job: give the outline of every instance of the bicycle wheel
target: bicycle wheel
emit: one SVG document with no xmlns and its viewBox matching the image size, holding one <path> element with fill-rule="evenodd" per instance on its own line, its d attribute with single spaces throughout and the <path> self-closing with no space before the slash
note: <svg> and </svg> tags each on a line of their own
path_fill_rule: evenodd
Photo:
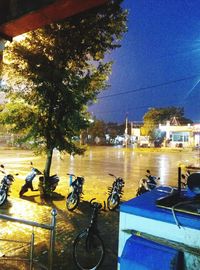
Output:
<svg viewBox="0 0 200 270">
<path fill-rule="evenodd" d="M 104 257 L 104 245 L 102 240 L 98 234 L 92 232 L 88 232 L 87 230 L 78 235 L 75 240 L 74 242 L 73 249 L 73 255 L 74 261 L 78 269 L 85 270 L 94 270 L 98 269 L 102 262 Z"/>
<path fill-rule="evenodd" d="M 78 194 L 73 192 L 69 193 L 69 194 L 66 201 L 66 206 L 69 211 L 73 211 L 78 205 L 79 203 L 79 199 L 80 201 Z"/>
<path fill-rule="evenodd" d="M 113 195 L 112 194 L 108 197 L 107 202 L 108 209 L 112 211 L 116 209 L 118 206 L 120 202 L 120 199 L 118 195 L 117 194 Z"/>
</svg>

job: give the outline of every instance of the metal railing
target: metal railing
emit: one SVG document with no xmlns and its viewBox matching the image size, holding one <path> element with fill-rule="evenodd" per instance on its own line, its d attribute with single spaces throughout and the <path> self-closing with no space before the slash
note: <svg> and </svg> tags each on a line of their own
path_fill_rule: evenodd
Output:
<svg viewBox="0 0 200 270">
<path fill-rule="evenodd" d="M 11 222 L 15 222 L 27 225 L 33 227 L 31 228 L 38 227 L 50 231 L 50 235 L 49 252 L 49 258 L 48 267 L 44 266 L 45 265 L 40 265 L 43 269 L 52 270 L 53 268 L 53 261 L 55 245 L 56 225 L 56 217 L 57 213 L 56 209 L 52 209 L 51 214 L 52 218 L 51 219 L 51 223 L 49 224 L 43 224 L 27 220 L 20 219 L 16 218 L 6 215 L 0 214 L 0 219 L 2 219 Z M 37 261 L 34 260 L 34 245 L 35 235 L 34 231 L 32 231 L 31 238 L 30 242 L 26 242 L 13 240 L 5 239 L 0 239 L 0 241 L 5 241 L 10 242 L 21 243 L 30 245 L 30 252 L 29 259 L 26 259 L 18 258 L 18 260 L 24 260 L 24 261 L 28 260 L 29 262 L 30 270 L 34 269 L 33 268 L 33 264 Z M 5 260 L 5 257 L 1 258 Z"/>
</svg>

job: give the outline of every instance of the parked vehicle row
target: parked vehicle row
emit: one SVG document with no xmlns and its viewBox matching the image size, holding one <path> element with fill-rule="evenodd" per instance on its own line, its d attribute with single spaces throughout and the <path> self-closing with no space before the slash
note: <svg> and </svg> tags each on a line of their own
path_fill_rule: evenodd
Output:
<svg viewBox="0 0 200 270">
<path fill-rule="evenodd" d="M 72 187 L 72 191 L 68 194 L 66 202 L 67 210 L 72 211 L 77 208 L 81 198 L 83 194 L 83 190 L 84 178 L 79 176 L 77 178 L 76 176 L 72 174 L 67 174 L 71 177 L 74 177 L 75 179 L 74 181 L 70 181 L 70 186 Z M 122 190 L 124 186 L 124 181 L 121 177 L 117 177 L 112 174 L 108 174 L 111 176 L 115 178 L 115 179 L 111 187 L 108 188 L 108 192 L 107 205 L 108 209 L 112 211 L 116 209 L 119 206 L 121 197 L 122 197 L 123 192 Z"/>
<path fill-rule="evenodd" d="M 160 177 L 154 176 L 152 176 L 150 170 L 146 170 L 146 175 L 139 180 L 138 187 L 136 194 L 136 196 L 142 195 L 143 194 L 154 189 L 155 188 L 159 186 L 159 183 Z M 186 188 L 188 187 L 188 179 L 191 174 L 190 170 L 187 170 L 185 174 L 181 174 L 181 188 L 185 189 Z"/>
<path fill-rule="evenodd" d="M 47 182 L 42 172 L 33 166 L 33 164 L 31 161 L 31 169 L 25 179 L 25 184 L 20 188 L 19 196 L 22 197 L 29 189 L 34 192 L 35 191 L 40 191 L 40 196 L 47 195 L 51 195 L 55 190 L 59 182 L 59 178 L 56 174 L 49 177 Z M 67 174 L 70 179 L 70 186 L 71 190 L 67 196 L 66 202 L 66 206 L 69 211 L 75 210 L 78 206 L 83 195 L 83 186 L 85 181 L 83 176 L 76 176 L 73 174 Z M 123 194 L 123 188 L 125 183 L 123 179 L 112 174 L 108 174 L 115 179 L 112 184 L 108 189 L 107 206 L 110 211 L 115 210 L 119 206 L 121 198 Z M 159 183 L 160 177 L 152 176 L 150 170 L 146 170 L 146 175 L 139 180 L 138 187 L 136 194 L 138 196 L 143 194 L 154 189 Z M 6 172 L 4 165 L 0 165 L 0 172 L 4 175 L 0 185 L 0 206 L 5 203 L 10 192 L 10 188 L 14 180 L 14 176 Z M 185 175 L 183 173 L 181 176 L 182 179 L 181 184 L 185 189 L 188 176 L 190 173 L 188 170 Z M 36 176 L 39 176 L 38 187 L 37 189 L 34 189 L 32 183 Z"/>
<path fill-rule="evenodd" d="M 25 184 L 21 188 L 19 193 L 19 197 L 22 198 L 29 189 L 34 192 L 35 191 L 40 191 L 40 196 L 44 196 L 47 195 L 51 196 L 55 190 L 59 182 L 59 178 L 56 174 L 49 177 L 47 182 L 44 175 L 41 171 L 34 167 L 31 161 L 31 168 L 29 174 L 25 178 Z M 71 190 L 67 196 L 66 202 L 66 206 L 69 211 L 75 210 L 78 206 L 82 197 L 83 193 L 84 177 L 82 176 L 76 176 L 73 174 L 67 174 L 70 178 L 70 186 Z M 108 174 L 111 176 L 115 178 L 115 179 L 111 187 L 108 188 L 108 192 L 107 205 L 109 210 L 113 211 L 119 206 L 121 197 L 123 193 L 124 181 L 121 177 L 117 177 L 112 174 Z M 0 170 L 4 175 L 4 176 L 1 182 L 0 189 L 0 206 L 5 203 L 9 194 L 11 185 L 14 180 L 14 176 L 6 173 L 4 165 L 0 165 Z M 38 188 L 34 189 L 33 185 L 33 181 L 37 175 L 38 177 L 39 175 Z"/>
</svg>

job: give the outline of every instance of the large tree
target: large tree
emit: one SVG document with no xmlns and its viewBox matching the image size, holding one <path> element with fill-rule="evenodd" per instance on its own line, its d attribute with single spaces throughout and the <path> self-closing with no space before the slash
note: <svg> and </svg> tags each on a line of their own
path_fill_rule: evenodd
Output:
<svg viewBox="0 0 200 270">
<path fill-rule="evenodd" d="M 143 118 L 144 122 L 144 124 L 142 128 L 142 135 L 145 135 L 150 136 L 151 140 L 155 140 L 157 136 L 157 129 L 160 123 L 161 124 L 166 124 L 166 121 L 170 121 L 174 118 L 176 118 L 177 122 L 178 122 L 183 125 L 184 124 L 192 123 L 192 121 L 188 119 L 184 116 L 184 108 L 171 106 L 172 107 L 156 108 L 152 108 L 146 113 L 145 114 Z"/>
<path fill-rule="evenodd" d="M 45 150 L 47 158 L 45 169 L 45 176 L 49 178 L 53 149 L 56 148 L 61 151 L 67 151 L 68 153 L 79 154 L 84 151 L 74 143 L 73 137 L 79 135 L 80 131 L 87 127 L 88 121 L 87 105 L 95 100 L 95 98 L 99 92 L 107 87 L 107 82 L 112 63 L 103 61 L 105 54 L 120 46 L 119 42 L 123 34 L 127 30 L 126 25 L 127 12 L 120 7 L 122 0 L 116 0 L 110 1 L 103 6 L 67 19 L 61 22 L 49 25 L 44 28 L 26 34 L 24 40 L 12 42 L 7 47 L 4 54 L 4 78 L 9 89 L 8 94 L 10 101 L 5 108 L 1 117 L 2 122 L 9 124 L 13 132 L 17 132 L 23 134 L 23 140 L 32 140 L 36 148 Z"/>
</svg>

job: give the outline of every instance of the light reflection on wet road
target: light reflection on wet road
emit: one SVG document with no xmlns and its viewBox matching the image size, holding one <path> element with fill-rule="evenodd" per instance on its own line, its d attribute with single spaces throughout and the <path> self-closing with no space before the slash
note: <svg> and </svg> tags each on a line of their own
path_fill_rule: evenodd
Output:
<svg viewBox="0 0 200 270">
<path fill-rule="evenodd" d="M 0 163 L 5 165 L 6 169 L 9 173 L 19 173 L 12 187 L 12 191 L 7 204 L 0 208 L 0 214 L 11 215 L 15 217 L 48 224 L 50 223 L 51 213 L 52 206 L 58 209 L 58 234 L 62 234 L 65 229 L 75 231 L 79 226 L 74 218 L 77 213 L 67 213 L 65 205 L 65 199 L 69 190 L 68 184 L 69 180 L 66 173 L 73 173 L 77 175 L 81 175 L 85 177 L 84 194 L 84 200 L 86 201 L 94 197 L 101 201 L 106 199 L 107 187 L 111 185 L 113 180 L 107 173 L 112 173 L 125 179 L 125 184 L 123 200 L 128 200 L 135 196 L 136 191 L 139 179 L 145 175 L 146 169 L 150 169 L 153 175 L 161 176 L 161 184 L 168 185 L 177 185 L 177 168 L 180 163 L 191 163 L 198 158 L 198 153 L 192 152 L 178 152 L 174 153 L 154 152 L 135 152 L 130 149 L 115 148 L 107 147 L 95 147 L 87 150 L 84 156 L 69 157 L 69 155 L 61 156 L 55 152 L 52 164 L 51 174 L 57 173 L 60 177 L 59 185 L 56 191 L 65 197 L 61 200 L 55 201 L 50 205 L 41 201 L 38 191 L 34 193 L 29 191 L 24 199 L 20 199 L 18 196 L 19 191 L 30 168 L 30 161 L 33 161 L 34 166 L 43 171 L 45 158 L 33 156 L 31 152 L 22 150 L 17 151 L 13 150 L 0 150 Z M 10 238 L 21 239 L 29 241 L 31 230 L 26 226 L 3 221 L 0 221 L 1 228 L 0 233 L 0 238 Z M 5 253 L 13 247 L 5 242 L 0 242 L 0 255 Z M 49 235 L 41 229 L 37 229 L 38 235 L 36 241 L 44 241 Z M 34 180 L 33 185 L 37 187 L 37 180 Z"/>
</svg>

